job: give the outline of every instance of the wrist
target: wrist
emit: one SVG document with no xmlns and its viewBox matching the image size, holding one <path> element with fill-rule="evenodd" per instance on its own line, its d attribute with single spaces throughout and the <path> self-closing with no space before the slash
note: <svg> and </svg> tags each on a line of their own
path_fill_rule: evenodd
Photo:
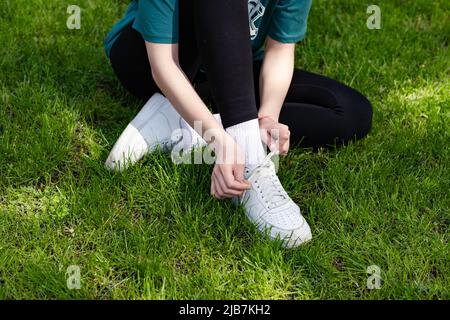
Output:
<svg viewBox="0 0 450 320">
<path fill-rule="evenodd" d="M 279 112 L 270 109 L 274 109 L 272 108 L 266 108 L 262 106 L 261 107 L 258 113 L 258 119 L 269 118 L 276 122 L 278 122 L 279 116 Z"/>
<path fill-rule="evenodd" d="M 228 134 L 223 128 L 219 128 L 221 129 L 214 129 L 210 130 L 211 135 L 210 133 L 206 138 L 205 136 L 205 140 L 215 151 L 217 148 L 221 148 L 226 145 L 229 140 L 229 139 L 233 139 Z"/>
<path fill-rule="evenodd" d="M 265 119 L 267 119 L 267 118 L 272 120 L 273 121 L 278 122 L 278 116 L 277 114 L 262 113 L 258 114 L 258 116 L 259 121 L 260 120 Z"/>
</svg>

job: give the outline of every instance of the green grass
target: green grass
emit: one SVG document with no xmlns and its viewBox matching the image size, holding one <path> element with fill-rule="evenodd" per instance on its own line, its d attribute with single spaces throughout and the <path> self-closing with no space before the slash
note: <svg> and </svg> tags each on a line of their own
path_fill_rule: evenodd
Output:
<svg viewBox="0 0 450 320">
<path fill-rule="evenodd" d="M 127 1 L 77 0 L 82 9 L 82 30 L 68 30 L 66 7 L 75 1 L 2 0 L 0 9 L 0 299 L 40 298 L 125 299 L 221 298 L 238 299 L 439 299 L 450 298 L 450 247 L 449 243 L 450 203 L 450 103 L 449 68 L 450 2 L 445 0 L 377 1 L 382 11 L 382 30 L 367 30 L 366 25 L 368 2 L 353 0 L 315 0 L 310 17 L 309 32 L 306 42 L 298 48 L 297 66 L 338 79 L 359 89 L 369 97 L 375 108 L 373 129 L 367 138 L 345 148 L 317 152 L 295 149 L 281 163 L 280 178 L 290 194 L 301 207 L 313 230 L 313 241 L 297 250 L 285 251 L 279 244 L 265 241 L 247 221 L 242 210 L 236 210 L 230 203 L 213 200 L 208 193 L 211 166 L 174 165 L 167 156 L 155 153 L 124 174 L 113 174 L 103 169 L 103 163 L 116 138 L 140 107 L 140 103 L 125 92 L 115 78 L 102 49 L 102 40 L 114 21 L 123 14 Z M 65 271 L 69 265 L 80 265 L 82 278 L 81 290 L 68 290 Z M 380 290 L 368 290 L 366 268 L 377 264 L 381 269 L 382 285 Z"/>
</svg>

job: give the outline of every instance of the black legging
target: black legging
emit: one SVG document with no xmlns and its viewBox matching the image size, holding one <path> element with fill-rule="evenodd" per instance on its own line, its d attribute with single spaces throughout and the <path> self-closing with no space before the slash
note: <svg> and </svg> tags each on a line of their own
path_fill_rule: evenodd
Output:
<svg viewBox="0 0 450 320">
<path fill-rule="evenodd" d="M 180 0 L 180 19 L 179 52 L 181 68 L 193 83 L 200 97 L 215 110 L 220 112 L 223 125 L 227 127 L 256 118 L 259 105 L 259 76 L 262 62 L 252 62 L 252 56 L 248 23 L 248 8 L 245 1 L 199 0 Z M 291 133 L 291 143 L 314 148 L 345 144 L 354 139 L 359 139 L 365 136 L 371 128 L 372 114 L 372 107 L 369 101 L 357 91 L 341 83 L 323 76 L 296 69 L 293 79 L 280 115 L 280 122 L 289 126 Z M 140 33 L 132 29 L 130 24 L 121 34 L 111 49 L 111 64 L 117 76 L 125 88 L 134 95 L 147 101 L 153 94 L 160 91 L 152 77 L 144 41 Z M 206 72 L 198 72 L 201 64 Z"/>
</svg>

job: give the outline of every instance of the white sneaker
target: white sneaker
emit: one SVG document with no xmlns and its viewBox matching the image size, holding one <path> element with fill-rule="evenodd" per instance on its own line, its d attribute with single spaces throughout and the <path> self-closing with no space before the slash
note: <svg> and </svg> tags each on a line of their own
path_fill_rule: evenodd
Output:
<svg viewBox="0 0 450 320">
<path fill-rule="evenodd" d="M 115 144 L 106 161 L 105 166 L 112 170 L 122 171 L 134 164 L 141 159 L 147 154 L 155 151 L 159 148 L 163 151 L 169 151 L 178 143 L 182 142 L 184 147 L 183 150 L 189 150 L 196 146 L 204 145 L 205 143 L 201 136 L 196 133 L 177 112 L 168 100 L 162 95 L 158 93 L 151 97 L 138 114 L 126 128 Z"/>
<path fill-rule="evenodd" d="M 247 216 L 250 221 L 257 226 L 258 230 L 263 233 L 268 232 L 270 239 L 281 239 L 285 248 L 294 248 L 312 239 L 310 227 L 301 214 L 300 208 L 296 205 L 288 195 L 282 186 L 276 174 L 275 166 L 271 159 L 275 153 L 271 152 L 266 158 L 264 162 L 253 170 L 245 169 L 245 177 L 251 184 L 251 189 L 247 190 L 239 199 L 239 203 L 243 205 Z"/>
</svg>

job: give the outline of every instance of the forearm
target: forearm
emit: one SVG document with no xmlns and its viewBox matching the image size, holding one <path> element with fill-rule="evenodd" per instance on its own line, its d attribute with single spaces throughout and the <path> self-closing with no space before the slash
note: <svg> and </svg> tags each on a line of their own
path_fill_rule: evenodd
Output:
<svg viewBox="0 0 450 320">
<path fill-rule="evenodd" d="M 292 80 L 294 67 L 294 60 L 295 44 L 283 44 L 269 38 L 263 63 L 260 75 L 260 99 L 261 103 L 259 111 L 259 116 L 269 116 L 277 121 Z"/>
<path fill-rule="evenodd" d="M 179 65 L 177 54 L 173 53 L 168 55 L 166 49 L 160 50 L 159 45 L 147 43 L 147 49 L 152 69 L 152 75 L 159 88 L 181 116 L 200 134 L 206 138 L 212 135 L 205 136 L 206 132 L 215 132 L 215 139 L 222 139 L 222 136 L 225 132 L 215 119 L 214 117 L 198 95 Z"/>
</svg>

